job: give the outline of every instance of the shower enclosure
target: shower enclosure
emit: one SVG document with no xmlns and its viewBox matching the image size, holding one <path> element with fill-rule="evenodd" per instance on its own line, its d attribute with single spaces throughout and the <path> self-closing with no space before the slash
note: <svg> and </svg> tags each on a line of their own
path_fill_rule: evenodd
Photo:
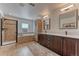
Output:
<svg viewBox="0 0 79 59">
<path fill-rule="evenodd" d="M 1 20 L 0 18 L 0 34 L 1 32 L 0 39 L 0 43 L 1 45 L 5 45 L 13 43 L 16 43 L 17 42 L 18 32 L 18 26 L 17 28 L 18 24 L 18 21 L 15 20 L 2 18 Z"/>
<path fill-rule="evenodd" d="M 0 46 L 2 43 L 2 33 L 1 29 L 2 25 L 1 27 L 2 21 L 0 18 Z"/>
</svg>

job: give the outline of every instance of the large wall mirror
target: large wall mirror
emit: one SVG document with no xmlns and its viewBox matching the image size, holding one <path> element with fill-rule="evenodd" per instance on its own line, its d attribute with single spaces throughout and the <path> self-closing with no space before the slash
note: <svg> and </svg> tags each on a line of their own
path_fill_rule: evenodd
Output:
<svg viewBox="0 0 79 59">
<path fill-rule="evenodd" d="M 50 18 L 46 18 L 43 20 L 44 30 L 50 30 L 51 24 L 50 26 L 51 19 Z"/>
<path fill-rule="evenodd" d="M 59 28 L 62 29 L 77 29 L 78 23 L 77 24 L 78 20 L 78 9 L 77 9 L 63 13 L 59 15 Z"/>
</svg>

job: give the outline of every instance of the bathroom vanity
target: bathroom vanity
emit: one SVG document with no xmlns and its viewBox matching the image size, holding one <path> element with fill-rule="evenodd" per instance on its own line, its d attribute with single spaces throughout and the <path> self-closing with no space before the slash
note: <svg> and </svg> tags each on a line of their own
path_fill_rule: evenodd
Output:
<svg viewBox="0 0 79 59">
<path fill-rule="evenodd" d="M 63 30 L 68 30 L 66 31 L 65 32 L 65 33 L 63 36 L 60 32 L 59 34 L 48 33 L 46 29 L 44 29 L 45 31 L 45 33 L 39 33 L 38 36 L 38 42 L 42 45 L 57 53 L 64 56 L 78 56 L 79 54 L 79 36 L 77 35 L 74 34 L 76 32 L 73 33 L 71 33 L 75 35 L 69 35 L 70 33 L 68 31 L 69 30 L 74 31 L 71 29 L 76 29 L 74 30 L 78 29 L 78 25 L 79 27 L 78 22 L 79 17 L 78 14 L 78 9 L 71 9 L 73 10 L 63 11 L 65 12 L 60 12 L 59 17 L 59 28 L 55 28 L 58 29 L 60 31 L 61 30 L 62 31 Z M 51 31 L 53 30 L 52 28 Z M 49 30 L 50 32 L 50 29 Z"/>
<path fill-rule="evenodd" d="M 38 42 L 42 45 L 55 52 L 59 54 L 59 55 L 66 56 L 78 56 L 79 54 L 79 37 L 77 36 L 78 37 L 73 36 L 61 35 L 57 34 L 59 35 L 55 34 L 38 34 Z"/>
</svg>

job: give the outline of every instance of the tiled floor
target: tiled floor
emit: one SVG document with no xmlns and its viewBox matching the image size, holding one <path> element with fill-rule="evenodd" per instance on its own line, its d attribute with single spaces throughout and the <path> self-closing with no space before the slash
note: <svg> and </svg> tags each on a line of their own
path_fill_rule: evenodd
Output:
<svg viewBox="0 0 79 59">
<path fill-rule="evenodd" d="M 36 42 L 31 42 L 29 43 L 17 44 L 13 44 L 5 46 L 1 46 L 0 49 L 0 56 L 59 56 L 59 55 L 53 52 L 46 48 L 42 46 Z"/>
</svg>

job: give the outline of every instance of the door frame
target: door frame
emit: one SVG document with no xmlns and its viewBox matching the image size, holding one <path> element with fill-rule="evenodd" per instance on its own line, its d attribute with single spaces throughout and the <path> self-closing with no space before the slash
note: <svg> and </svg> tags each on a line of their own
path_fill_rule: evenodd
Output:
<svg viewBox="0 0 79 59">
<path fill-rule="evenodd" d="M 16 44 L 18 41 L 18 20 L 14 20 L 5 18 L 1 18 L 1 42 L 1 46 L 3 46 L 3 42 L 2 39 L 3 41 L 2 35 L 3 25 L 3 21 L 2 20 L 5 20 L 16 21 Z M 13 44 L 11 43 L 9 44 L 4 44 L 7 45 Z"/>
</svg>

